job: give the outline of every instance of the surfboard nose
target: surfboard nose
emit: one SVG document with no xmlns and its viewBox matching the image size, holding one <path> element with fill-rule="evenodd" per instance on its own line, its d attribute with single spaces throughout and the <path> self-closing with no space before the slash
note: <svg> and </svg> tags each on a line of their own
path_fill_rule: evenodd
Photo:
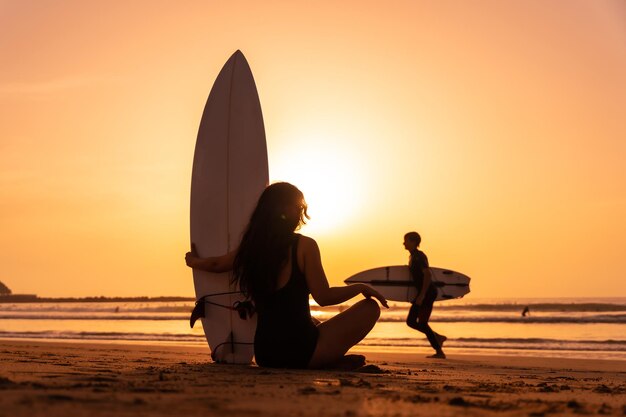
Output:
<svg viewBox="0 0 626 417">
<path fill-rule="evenodd" d="M 238 49 L 233 53 L 229 59 L 242 59 L 247 61 L 244 55 L 241 50 Z"/>
</svg>

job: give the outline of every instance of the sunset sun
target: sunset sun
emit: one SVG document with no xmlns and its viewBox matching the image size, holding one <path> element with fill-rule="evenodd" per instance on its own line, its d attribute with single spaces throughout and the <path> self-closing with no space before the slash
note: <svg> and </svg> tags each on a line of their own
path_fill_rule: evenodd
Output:
<svg viewBox="0 0 626 417">
<path fill-rule="evenodd" d="M 308 206 L 308 213 L 311 218 L 304 227 L 307 232 L 329 234 L 343 225 L 353 221 L 363 198 L 363 181 L 359 161 L 347 150 L 334 147 L 324 148 L 311 146 L 311 148 L 297 153 L 282 153 L 283 157 L 272 168 L 272 181 L 287 181 L 297 186 L 303 193 Z M 301 157 L 292 157 L 300 153 Z"/>
</svg>

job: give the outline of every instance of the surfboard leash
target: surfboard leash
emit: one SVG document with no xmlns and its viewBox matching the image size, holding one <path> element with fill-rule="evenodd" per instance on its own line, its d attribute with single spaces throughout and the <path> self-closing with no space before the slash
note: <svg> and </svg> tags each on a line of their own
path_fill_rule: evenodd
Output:
<svg viewBox="0 0 626 417">
<path fill-rule="evenodd" d="M 252 317 L 256 311 L 252 301 L 237 301 L 231 306 L 207 300 L 207 297 L 211 297 L 225 295 L 239 294 L 242 292 L 236 291 L 232 292 L 229 292 L 210 294 L 205 295 L 196 301 L 195 306 L 191 313 L 190 320 L 190 326 L 192 329 L 197 319 L 205 317 L 206 310 L 204 305 L 208 304 L 224 308 L 233 311 L 237 311 L 241 319 L 245 320 Z"/>
<path fill-rule="evenodd" d="M 211 357 L 216 363 L 220 363 L 224 362 L 227 363 L 226 361 L 222 361 L 217 358 L 217 350 L 223 346 L 230 346 L 230 353 L 234 355 L 235 349 L 235 345 L 254 345 L 254 342 L 235 342 L 233 333 L 231 332 L 229 336 L 226 341 L 217 345 L 211 352 Z"/>
</svg>

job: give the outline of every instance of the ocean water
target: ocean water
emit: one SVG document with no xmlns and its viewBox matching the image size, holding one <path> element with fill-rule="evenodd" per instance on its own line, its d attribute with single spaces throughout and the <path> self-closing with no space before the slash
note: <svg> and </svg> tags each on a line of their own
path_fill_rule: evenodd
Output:
<svg viewBox="0 0 626 417">
<path fill-rule="evenodd" d="M 439 333 L 448 336 L 445 349 L 449 354 L 454 352 L 554 357 L 571 357 L 626 360 L 626 297 L 614 298 L 502 299 L 463 299 L 436 303 L 431 319 L 431 327 Z M 192 330 L 189 326 L 189 316 L 194 302 L 161 302 L 106 302 L 0 303 L 0 339 L 22 339 L 125 342 L 158 344 L 207 345 L 199 320 Z M 422 334 L 411 329 L 404 323 L 408 310 L 408 304 L 392 303 L 390 309 L 383 309 L 380 320 L 360 345 L 372 350 L 414 352 L 426 355 L 430 350 L 427 340 Z M 350 306 L 344 305 L 321 308 L 313 303 L 311 307 L 313 316 L 323 321 Z M 531 312 L 524 318 L 521 313 L 526 305 Z"/>
</svg>

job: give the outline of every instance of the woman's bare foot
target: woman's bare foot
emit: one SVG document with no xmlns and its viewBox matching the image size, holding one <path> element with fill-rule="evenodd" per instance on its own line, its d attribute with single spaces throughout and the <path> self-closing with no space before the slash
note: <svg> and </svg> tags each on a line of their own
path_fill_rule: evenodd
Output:
<svg viewBox="0 0 626 417">
<path fill-rule="evenodd" d="M 442 352 L 431 355 L 426 357 L 428 358 L 445 359 L 446 359 L 446 355 Z"/>
<path fill-rule="evenodd" d="M 338 370 L 350 371 L 355 370 L 364 366 L 366 361 L 365 355 L 348 354 L 350 355 L 345 355 L 338 361 L 328 368 Z"/>
</svg>

